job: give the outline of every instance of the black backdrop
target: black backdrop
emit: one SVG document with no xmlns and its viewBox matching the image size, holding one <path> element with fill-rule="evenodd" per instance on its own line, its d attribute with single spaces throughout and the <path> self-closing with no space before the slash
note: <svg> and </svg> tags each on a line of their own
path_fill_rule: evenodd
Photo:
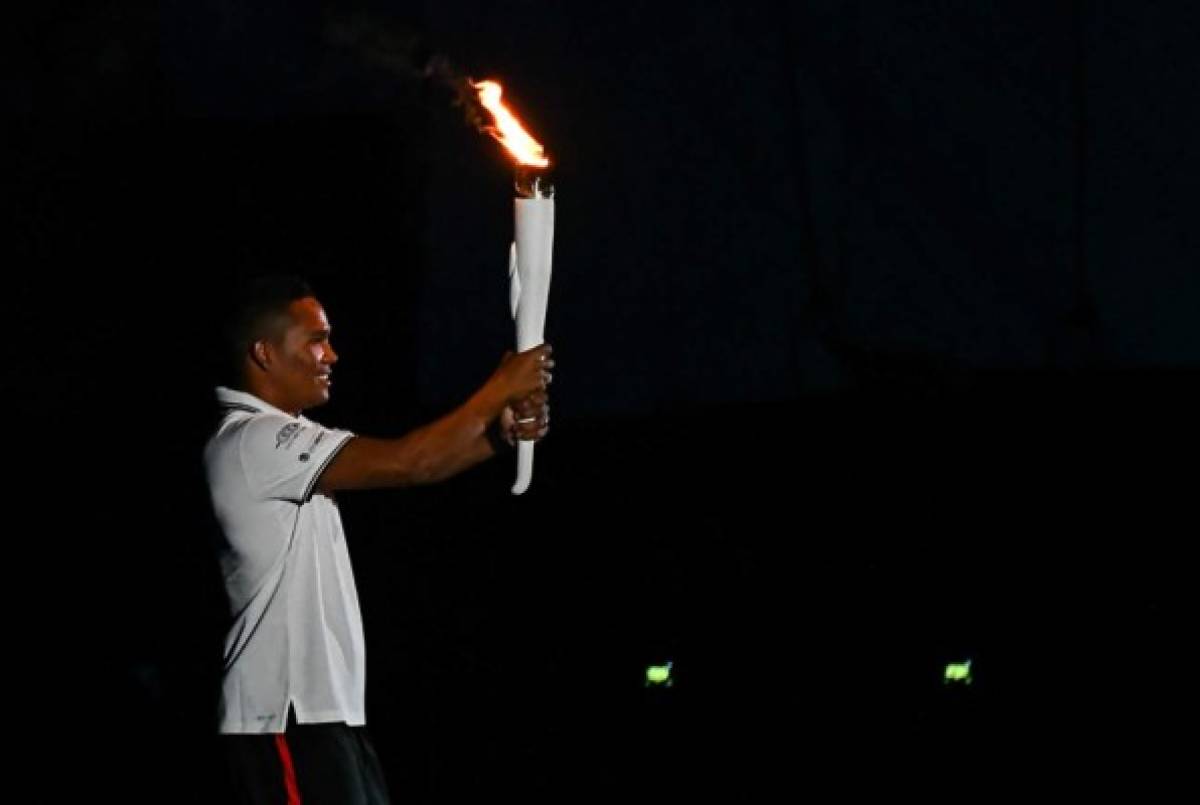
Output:
<svg viewBox="0 0 1200 805">
<path fill-rule="evenodd" d="M 444 802 L 497 793 L 552 799 L 606 790 L 637 799 L 785 785 L 801 791 L 845 768 L 854 784 L 894 783 L 897 768 L 928 784 L 971 768 L 980 786 L 1062 768 L 1068 746 L 1113 759 L 1105 773 L 1175 767 L 1168 729 L 1185 721 L 1180 655 L 1197 362 L 1195 242 L 1196 16 L 1185 3 L 809 3 L 597 4 L 374 3 L 372 24 L 410 33 L 474 77 L 497 77 L 555 161 L 558 218 L 548 335 L 558 354 L 552 436 L 541 446 L 532 493 L 511 499 L 509 464 L 490 464 L 438 488 L 344 496 L 368 632 L 370 721 L 399 799 Z M 395 436 L 456 404 L 487 376 L 512 336 L 506 309 L 512 173 L 494 142 L 469 128 L 443 87 L 377 69 L 326 39 L 331 4 L 203 2 L 46 4 L 19 33 L 17 81 L 10 83 L 13 348 L 18 443 L 37 543 L 81 571 L 66 587 L 69 658 L 55 664 L 47 696 L 88 720 L 81 752 L 98 760 L 107 787 L 165 802 L 215 797 L 208 717 L 222 614 L 196 465 L 210 385 L 203 356 L 217 334 L 211 304 L 234 276 L 280 268 L 308 275 L 327 306 L 341 357 L 335 398 L 315 418 L 364 433 Z M 973 656 L 976 684 L 962 690 L 941 684 L 944 663 Z M 669 691 L 642 687 L 646 664 L 673 659 L 678 681 Z"/>
</svg>

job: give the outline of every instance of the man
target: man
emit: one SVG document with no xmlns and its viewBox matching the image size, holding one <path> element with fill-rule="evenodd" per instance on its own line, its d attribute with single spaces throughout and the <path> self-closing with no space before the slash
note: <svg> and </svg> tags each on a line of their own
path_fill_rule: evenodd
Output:
<svg viewBox="0 0 1200 805">
<path fill-rule="evenodd" d="M 240 295 L 224 335 L 232 357 L 232 385 L 216 389 L 223 414 L 203 453 L 213 507 L 224 537 L 221 566 L 234 620 L 226 638 L 220 724 L 233 784 L 244 802 L 349 805 L 388 802 L 383 775 L 365 733 L 364 641 L 356 589 L 334 491 L 432 483 L 451 477 L 521 440 L 541 440 L 548 428 L 547 388 L 554 364 L 548 344 L 504 358 L 491 377 L 457 410 L 398 439 L 374 439 L 320 426 L 301 413 L 329 400 L 336 355 L 330 342 L 331 328 L 324 310 L 307 284 L 295 278 L 273 277 L 251 282 Z"/>
</svg>

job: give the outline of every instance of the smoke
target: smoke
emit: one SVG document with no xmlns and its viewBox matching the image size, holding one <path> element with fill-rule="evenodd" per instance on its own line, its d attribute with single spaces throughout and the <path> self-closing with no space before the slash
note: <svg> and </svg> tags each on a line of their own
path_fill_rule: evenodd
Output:
<svg viewBox="0 0 1200 805">
<path fill-rule="evenodd" d="M 326 35 L 331 44 L 355 54 L 365 63 L 398 78 L 433 82 L 449 92 L 452 104 L 462 109 L 466 122 L 477 130 L 484 131 L 488 125 L 486 110 L 482 107 L 471 79 L 442 54 L 432 52 L 425 40 L 415 32 L 404 30 L 395 24 L 363 13 L 331 18 L 326 24 Z"/>
</svg>

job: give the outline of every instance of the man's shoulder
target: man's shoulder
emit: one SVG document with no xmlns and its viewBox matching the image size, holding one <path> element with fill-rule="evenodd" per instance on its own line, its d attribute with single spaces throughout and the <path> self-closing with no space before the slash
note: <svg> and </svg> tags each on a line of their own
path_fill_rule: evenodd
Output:
<svg viewBox="0 0 1200 805">
<path fill-rule="evenodd" d="M 267 411 L 247 412 L 231 411 L 218 429 L 217 435 L 235 436 L 242 441 L 249 439 L 256 441 L 264 440 L 283 441 L 290 435 L 307 427 L 313 427 L 313 423 L 275 411 Z"/>
<path fill-rule="evenodd" d="M 267 411 L 247 411 L 231 409 L 226 411 L 209 439 L 205 454 L 215 454 L 235 449 L 277 446 L 304 428 L 306 424 L 281 412 Z"/>
</svg>

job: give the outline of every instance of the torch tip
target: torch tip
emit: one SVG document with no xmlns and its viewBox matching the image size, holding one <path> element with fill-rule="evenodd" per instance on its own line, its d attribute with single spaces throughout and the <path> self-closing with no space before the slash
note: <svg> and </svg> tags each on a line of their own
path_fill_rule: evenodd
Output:
<svg viewBox="0 0 1200 805">
<path fill-rule="evenodd" d="M 514 174 L 514 188 L 518 196 L 529 199 L 553 199 L 555 194 L 554 184 L 548 170 L 544 168 L 535 168 L 527 166 L 518 166 Z"/>
</svg>

